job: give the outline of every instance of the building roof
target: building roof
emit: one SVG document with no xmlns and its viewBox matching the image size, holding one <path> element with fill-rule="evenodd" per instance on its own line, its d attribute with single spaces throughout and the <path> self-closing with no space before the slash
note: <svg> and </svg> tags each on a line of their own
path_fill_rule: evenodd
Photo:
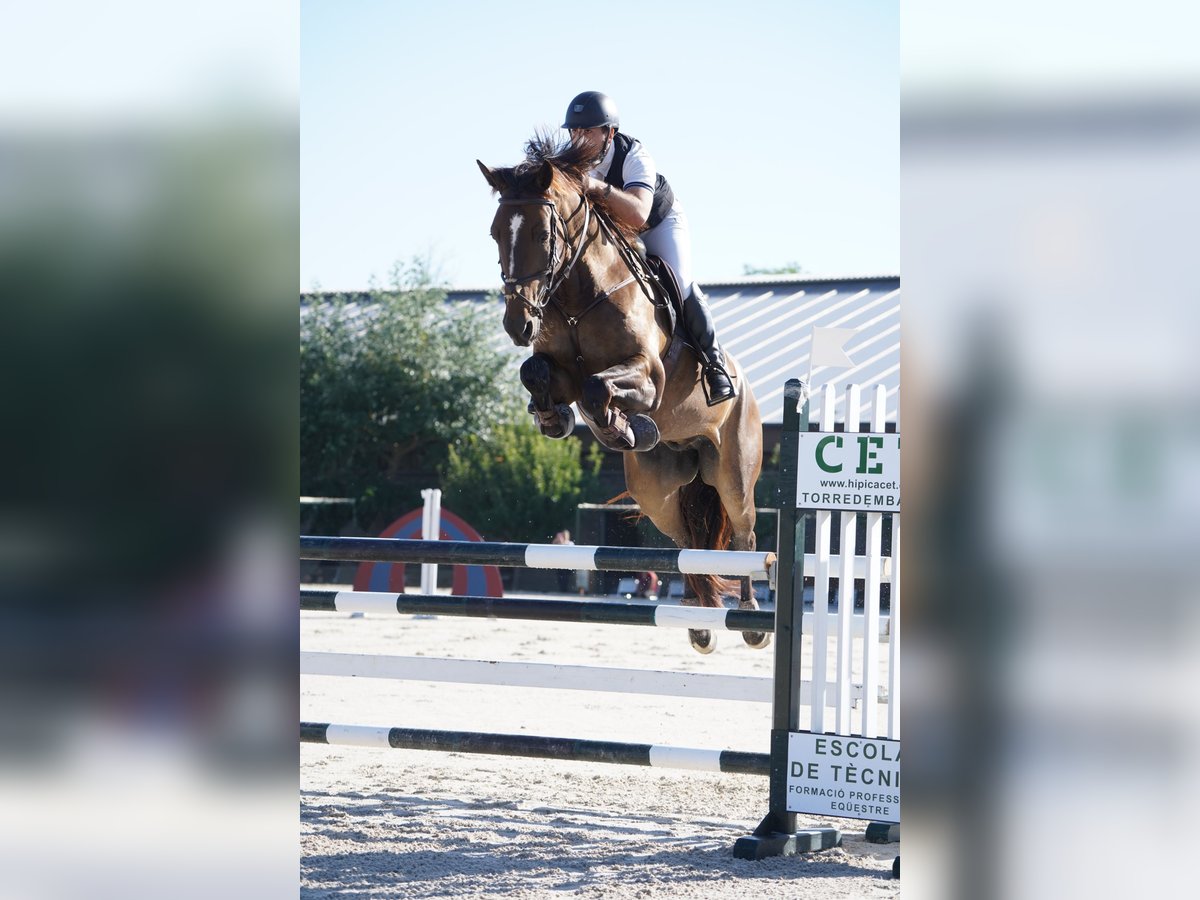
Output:
<svg viewBox="0 0 1200 900">
<path fill-rule="evenodd" d="M 887 390 L 886 422 L 898 423 L 900 357 L 900 280 L 897 275 L 839 279 L 797 279 L 751 280 L 705 285 L 721 345 L 739 361 L 757 397 L 764 423 L 781 424 L 783 416 L 784 382 L 791 378 L 809 379 L 809 360 L 814 326 L 856 329 L 843 348 L 853 362 L 853 368 L 816 367 L 812 369 L 810 385 L 814 390 L 830 382 L 840 397 L 846 384 L 858 384 L 865 387 L 883 384 Z"/>
<path fill-rule="evenodd" d="M 707 294 L 722 347 L 739 361 L 753 388 L 765 424 L 783 423 L 783 385 L 790 378 L 808 379 L 813 326 L 856 329 L 843 348 L 855 365 L 851 368 L 816 367 L 811 372 L 814 392 L 827 383 L 834 384 L 840 403 L 845 385 L 856 384 L 866 388 L 881 384 L 886 387 L 886 422 L 899 422 L 900 324 L 900 278 L 896 275 L 867 275 L 846 277 L 756 276 L 737 280 L 700 284 Z M 494 347 L 513 354 L 514 370 L 529 353 L 528 349 L 515 347 L 504 331 L 497 313 Z M 495 292 L 482 289 L 457 289 L 448 291 L 449 302 L 498 302 Z"/>
</svg>

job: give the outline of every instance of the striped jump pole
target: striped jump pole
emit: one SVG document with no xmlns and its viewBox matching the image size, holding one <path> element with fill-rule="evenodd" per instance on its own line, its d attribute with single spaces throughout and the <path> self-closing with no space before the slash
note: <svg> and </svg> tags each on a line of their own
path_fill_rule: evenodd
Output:
<svg viewBox="0 0 1200 900">
<path fill-rule="evenodd" d="M 776 563 L 776 554 L 769 552 L 748 551 L 641 548 L 455 541 L 426 541 L 384 538 L 300 536 L 300 558 L 310 560 L 423 563 L 455 565 L 484 565 L 544 569 L 570 569 L 596 571 L 648 571 L 740 577 L 750 577 L 768 572 Z"/>
<path fill-rule="evenodd" d="M 423 750 L 567 760 L 767 776 L 771 773 L 769 754 L 722 750 L 709 750 L 642 744 L 536 736 L 365 726 L 301 722 L 300 742 L 381 748 Z"/>
<path fill-rule="evenodd" d="M 700 629 L 718 629 L 770 633 L 774 631 L 774 613 L 761 610 L 719 609 L 669 605 L 595 601 L 550 600 L 444 595 L 413 595 L 396 593 L 317 590 L 302 589 L 300 595 L 300 610 L 351 613 L 355 612 L 412 615 L 441 615 L 467 617 Z"/>
</svg>

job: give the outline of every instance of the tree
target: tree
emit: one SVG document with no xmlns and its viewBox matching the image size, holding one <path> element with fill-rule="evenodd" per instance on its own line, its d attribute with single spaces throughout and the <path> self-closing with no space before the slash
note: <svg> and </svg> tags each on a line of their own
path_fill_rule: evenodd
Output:
<svg viewBox="0 0 1200 900">
<path fill-rule="evenodd" d="M 584 498 L 596 496 L 602 455 L 597 445 L 592 444 L 586 460 L 582 459 L 580 440 L 550 440 L 541 435 L 523 409 L 514 408 L 508 421 L 487 435 L 470 435 L 450 449 L 443 480 L 443 502 L 450 509 L 469 510 L 470 522 L 490 540 L 546 543 L 555 532 L 574 522 L 576 505 Z"/>
<path fill-rule="evenodd" d="M 805 274 L 806 270 L 798 262 L 792 261 L 782 266 L 776 267 L 756 267 L 747 264 L 743 265 L 743 275 L 747 276 L 766 275 L 792 275 Z"/>
<path fill-rule="evenodd" d="M 300 395 L 301 492 L 355 497 L 359 526 L 376 531 L 401 511 L 420 504 L 419 492 L 447 462 L 450 446 L 477 432 L 486 435 L 494 424 L 506 420 L 518 382 L 507 373 L 512 359 L 491 345 L 495 329 L 487 311 L 470 304 L 454 307 L 446 302 L 446 291 L 434 286 L 426 264 L 415 260 L 406 271 L 396 273 L 392 290 L 372 290 L 367 296 L 336 295 L 303 309 L 301 318 Z"/>
</svg>

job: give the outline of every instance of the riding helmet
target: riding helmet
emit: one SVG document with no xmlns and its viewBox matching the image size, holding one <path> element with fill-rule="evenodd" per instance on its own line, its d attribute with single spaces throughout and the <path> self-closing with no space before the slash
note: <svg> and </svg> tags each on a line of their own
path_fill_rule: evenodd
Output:
<svg viewBox="0 0 1200 900">
<path fill-rule="evenodd" d="M 608 126 L 619 128 L 619 119 L 617 107 L 614 101 L 605 94 L 594 91 L 586 91 L 577 95 L 568 106 L 564 123 L 562 127 L 566 129 Z"/>
</svg>

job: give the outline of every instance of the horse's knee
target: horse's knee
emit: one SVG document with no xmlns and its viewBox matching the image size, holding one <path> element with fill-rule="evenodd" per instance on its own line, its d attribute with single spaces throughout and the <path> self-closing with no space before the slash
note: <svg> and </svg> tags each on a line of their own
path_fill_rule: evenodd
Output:
<svg viewBox="0 0 1200 900">
<path fill-rule="evenodd" d="M 610 385 L 604 380 L 594 375 L 589 377 L 583 382 L 580 403 L 591 419 L 600 420 L 608 406 L 612 397 Z"/>
<path fill-rule="evenodd" d="M 524 361 L 520 368 L 520 379 L 525 388 L 533 395 L 542 395 L 549 392 L 552 374 L 551 364 L 549 359 L 543 354 L 535 354 Z"/>
</svg>

